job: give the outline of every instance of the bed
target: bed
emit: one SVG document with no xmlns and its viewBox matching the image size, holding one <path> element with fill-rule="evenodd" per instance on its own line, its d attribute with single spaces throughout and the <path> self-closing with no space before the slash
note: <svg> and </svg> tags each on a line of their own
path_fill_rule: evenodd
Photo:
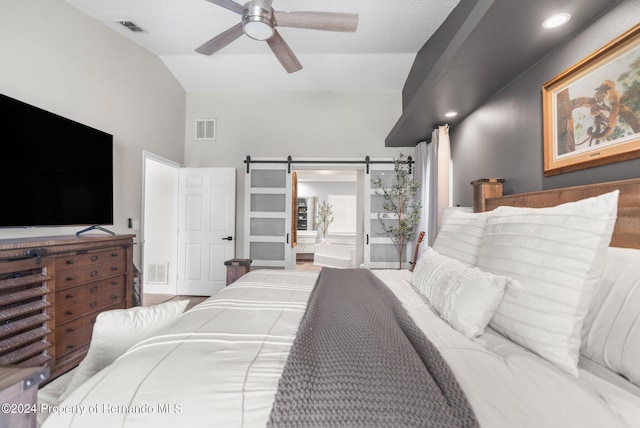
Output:
<svg viewBox="0 0 640 428">
<path fill-rule="evenodd" d="M 530 427 L 640 427 L 640 246 L 640 179 L 491 199 L 488 213 L 462 213 L 449 217 L 432 248 L 427 248 L 413 270 L 323 269 L 321 273 L 253 270 L 228 287 L 185 313 L 180 303 L 154 308 L 138 308 L 100 316 L 87 358 L 78 368 L 39 390 L 39 421 L 44 428 L 97 427 L 432 426 Z M 404 351 L 408 342 L 416 351 Z"/>
<path fill-rule="evenodd" d="M 355 267 L 355 245 L 339 243 L 319 243 L 315 245 L 314 262 L 315 265 L 324 267 L 345 268 L 350 268 Z"/>
</svg>

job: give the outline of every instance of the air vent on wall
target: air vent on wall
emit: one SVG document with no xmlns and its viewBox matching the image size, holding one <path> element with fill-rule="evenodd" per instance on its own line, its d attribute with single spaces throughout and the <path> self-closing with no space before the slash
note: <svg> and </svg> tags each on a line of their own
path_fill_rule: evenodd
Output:
<svg viewBox="0 0 640 428">
<path fill-rule="evenodd" d="M 119 23 L 130 30 L 134 32 L 145 32 L 145 30 L 133 22 L 132 21 L 128 21 L 124 20 L 126 21 L 116 21 Z"/>
<path fill-rule="evenodd" d="M 144 275 L 144 279 L 145 283 L 152 285 L 168 285 L 168 263 L 147 263 L 146 271 Z"/>
<path fill-rule="evenodd" d="M 216 119 L 197 119 L 196 121 L 195 140 L 216 140 Z"/>
</svg>

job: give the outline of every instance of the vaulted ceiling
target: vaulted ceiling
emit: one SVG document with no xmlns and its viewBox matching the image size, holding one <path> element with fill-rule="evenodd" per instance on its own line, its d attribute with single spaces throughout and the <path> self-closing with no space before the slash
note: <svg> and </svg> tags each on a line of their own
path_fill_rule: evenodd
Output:
<svg viewBox="0 0 640 428">
<path fill-rule="evenodd" d="M 196 54 L 195 49 L 208 40 L 240 22 L 240 15 L 206 0 L 67 0 L 67 2 L 160 57 L 188 92 L 217 91 L 398 91 L 402 88 L 417 52 L 458 4 L 459 0 L 273 0 L 272 8 L 279 11 L 311 11 L 353 13 L 360 15 L 356 33 L 331 32 L 305 29 L 279 27 L 278 31 L 297 56 L 304 68 L 299 72 L 288 74 L 279 63 L 265 42 L 253 40 L 246 36 L 241 37 L 211 56 Z M 133 32 L 118 21 L 131 21 L 145 31 Z"/>
<path fill-rule="evenodd" d="M 285 11 L 315 11 L 356 13 L 360 16 L 356 33 L 331 32 L 293 28 L 277 28 L 305 68 L 288 75 L 265 43 L 243 36 L 209 57 L 196 53 L 195 48 L 241 21 L 240 15 L 206 0 L 66 0 L 70 4 L 157 55 L 188 92 L 217 91 L 402 91 L 403 113 L 387 137 L 384 145 L 391 147 L 413 146 L 429 134 L 434 125 L 445 122 L 455 125 L 497 91 L 555 47 L 574 35 L 620 0 L 297 0 L 273 0 L 273 9 Z M 568 12 L 573 16 L 567 25 L 545 31 L 540 24 L 547 16 L 559 12 Z M 144 31 L 134 32 L 118 22 L 131 21 Z M 454 119 L 443 115 L 452 109 L 459 113 Z"/>
</svg>

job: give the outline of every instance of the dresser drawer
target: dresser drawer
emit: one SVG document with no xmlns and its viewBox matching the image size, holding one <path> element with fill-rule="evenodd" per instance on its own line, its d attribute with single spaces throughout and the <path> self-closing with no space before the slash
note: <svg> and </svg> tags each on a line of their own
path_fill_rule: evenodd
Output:
<svg viewBox="0 0 640 428">
<path fill-rule="evenodd" d="M 114 248 L 108 250 L 84 253 L 60 257 L 56 257 L 56 272 L 60 273 L 64 271 L 74 269 L 116 261 L 120 261 L 125 264 L 126 250 L 122 248 Z"/>
<path fill-rule="evenodd" d="M 125 273 L 126 269 L 126 264 L 124 260 L 112 260 L 111 262 L 92 266 L 88 266 L 80 269 L 68 270 L 61 273 L 59 272 L 56 273 L 56 288 L 59 290 L 68 288 L 77 285 L 102 278 L 113 276 Z"/>
<path fill-rule="evenodd" d="M 79 350 L 87 343 L 86 338 L 87 336 L 84 330 L 87 321 L 84 319 L 78 319 L 78 320 L 70 322 L 63 326 L 58 327 L 56 330 L 56 359 Z"/>
<path fill-rule="evenodd" d="M 97 311 L 125 299 L 125 276 L 121 275 L 106 279 L 69 288 L 56 292 L 56 324 L 59 325 L 78 318 L 86 314 Z"/>
<path fill-rule="evenodd" d="M 86 310 L 88 289 L 85 287 L 75 287 L 56 292 L 55 298 L 56 304 L 56 325 L 58 325 L 73 320 L 83 315 L 88 311 Z"/>
<path fill-rule="evenodd" d="M 92 284 L 88 285 L 89 291 L 87 305 L 88 311 L 92 311 L 106 307 L 122 300 L 124 300 L 125 286 L 124 276 L 115 277 Z"/>
</svg>

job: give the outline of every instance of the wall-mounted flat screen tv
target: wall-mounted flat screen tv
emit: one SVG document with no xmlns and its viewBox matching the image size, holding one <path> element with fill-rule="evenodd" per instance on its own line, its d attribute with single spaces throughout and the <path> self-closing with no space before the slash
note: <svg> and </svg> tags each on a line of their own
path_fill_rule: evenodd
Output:
<svg viewBox="0 0 640 428">
<path fill-rule="evenodd" d="M 109 134 L 1 94 L 0 95 L 0 188 L 0 227 L 64 226 L 81 225 L 113 225 L 113 137 Z"/>
</svg>

